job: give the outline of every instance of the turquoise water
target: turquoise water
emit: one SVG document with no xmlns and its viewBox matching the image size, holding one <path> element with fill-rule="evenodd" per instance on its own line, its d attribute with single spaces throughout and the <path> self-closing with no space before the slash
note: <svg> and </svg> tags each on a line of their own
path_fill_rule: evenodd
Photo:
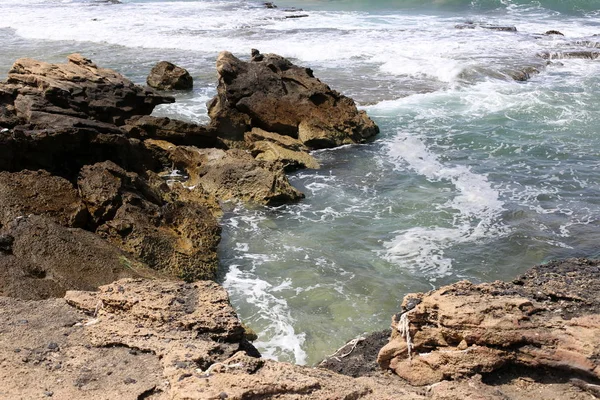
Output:
<svg viewBox="0 0 600 400">
<path fill-rule="evenodd" d="M 177 95 L 178 103 L 159 107 L 155 113 L 201 123 L 207 121 L 205 102 L 215 94 L 214 60 L 221 49 L 247 58 L 251 48 L 281 54 L 313 69 L 319 78 L 356 100 L 381 127 L 381 135 L 371 144 L 314 152 L 323 167 L 317 171 L 298 171 L 289 178 L 307 197 L 301 203 L 274 208 L 224 203 L 221 279 L 242 319 L 260 335 L 256 344 L 265 356 L 311 365 L 356 335 L 387 327 L 405 294 L 435 288 L 464 278 L 478 282 L 513 278 L 533 265 L 556 258 L 576 256 L 599 257 L 600 159 L 600 59 L 567 59 L 563 55 L 570 51 L 600 51 L 600 1 L 345 1 L 277 1 L 278 9 L 265 9 L 260 2 L 233 0 L 195 1 L 124 1 L 122 5 L 85 1 L 6 0 L 0 3 L 0 71 L 7 71 L 15 58 L 28 55 L 57 63 L 74 50 L 141 83 L 154 63 L 164 58 L 188 68 L 196 80 L 194 91 Z M 528 67 L 540 71 L 525 82 L 516 82 L 509 76 Z M 503 32 L 483 28 L 487 25 L 515 26 L 518 32 Z M 303 8 L 290 13 L 308 17 L 286 20 L 286 7 Z M 542 35 L 550 29 L 561 31 L 565 36 Z M 475 29 L 455 29 L 469 23 Z"/>
</svg>

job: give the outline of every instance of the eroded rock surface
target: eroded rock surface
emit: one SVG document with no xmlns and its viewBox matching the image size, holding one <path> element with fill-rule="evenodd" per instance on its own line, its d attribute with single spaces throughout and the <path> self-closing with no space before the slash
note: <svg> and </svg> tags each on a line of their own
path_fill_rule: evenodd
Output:
<svg viewBox="0 0 600 400">
<path fill-rule="evenodd" d="M 87 222 L 87 209 L 79 197 L 77 191 L 70 182 L 61 177 L 53 176 L 45 171 L 31 171 L 25 170 L 17 173 L 0 172 L 0 228 L 17 218 L 27 216 L 31 214 L 38 215 L 43 215 L 55 221 L 61 225 L 69 227 L 84 227 Z"/>
<path fill-rule="evenodd" d="M 594 381 L 600 379 L 600 365 L 597 356 L 600 352 L 600 262 L 581 259 L 573 259 L 563 262 L 556 262 L 534 268 L 511 283 L 497 282 L 477 285 L 464 281 L 424 294 L 406 296 L 403 304 L 404 312 L 394 316 L 391 340 L 379 353 L 378 361 L 382 367 L 390 369 L 413 385 L 427 385 L 449 379 L 457 379 L 483 373 L 488 374 L 510 365 L 560 370 L 571 376 L 583 376 Z"/>
<path fill-rule="evenodd" d="M 7 296 L 24 299 L 43 299 L 53 297 L 62 297 L 67 290 L 94 290 L 99 286 L 124 277 L 159 277 L 157 273 L 136 260 L 128 254 L 114 247 L 93 233 L 75 228 L 66 228 L 44 217 L 38 216 L 18 217 L 0 231 L 0 242 L 4 243 L 0 256 L 0 296 Z"/>
<path fill-rule="evenodd" d="M 261 54 L 254 49 L 251 62 L 242 61 L 228 52 L 222 52 L 217 58 L 217 71 L 219 75 L 218 95 L 209 103 L 209 113 L 213 124 L 224 138 L 232 140 L 243 140 L 243 134 L 255 127 L 278 134 L 295 138 L 311 149 L 333 147 L 345 144 L 361 143 L 378 133 L 378 127 L 368 117 L 364 111 L 358 111 L 353 100 L 338 93 L 314 77 L 312 70 L 294 65 L 288 60 L 275 54 Z"/>
<path fill-rule="evenodd" d="M 201 201 L 182 201 L 174 198 L 169 202 L 165 201 L 161 191 L 149 185 L 147 181 L 134 173 L 125 171 L 114 163 L 108 161 L 83 168 L 78 179 L 79 191 L 88 209 L 97 233 L 112 243 L 132 254 L 154 269 L 165 272 L 189 281 L 200 279 L 214 279 L 216 273 L 217 261 L 216 251 L 220 238 L 220 228 L 210 208 Z"/>
</svg>

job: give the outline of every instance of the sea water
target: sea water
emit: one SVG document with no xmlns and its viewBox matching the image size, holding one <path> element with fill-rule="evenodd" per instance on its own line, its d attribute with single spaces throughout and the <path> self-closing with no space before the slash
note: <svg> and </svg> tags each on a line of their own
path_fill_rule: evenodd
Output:
<svg viewBox="0 0 600 400">
<path fill-rule="evenodd" d="M 565 1 L 492 0 L 368 1 L 335 0 L 277 1 L 278 9 L 267 9 L 258 1 L 228 0 L 125 0 L 118 4 L 85 0 L 1 0 L 0 9 L 0 75 L 5 73 L 16 58 L 25 56 L 62 63 L 68 53 L 79 52 L 102 66 L 114 68 L 141 85 L 153 64 L 165 59 L 189 69 L 195 79 L 194 91 L 176 94 L 177 103 L 158 107 L 154 115 L 174 117 L 197 123 L 207 122 L 205 102 L 215 94 L 216 76 L 214 62 L 219 51 L 228 50 L 242 58 L 249 58 L 250 48 L 280 54 L 314 70 L 316 76 L 355 100 L 380 125 L 381 133 L 372 143 L 313 152 L 322 169 L 291 173 L 290 182 L 307 195 L 300 203 L 273 208 L 232 203 L 224 204 L 220 278 L 242 320 L 259 334 L 256 345 L 266 357 L 312 365 L 353 337 L 388 327 L 405 294 L 436 288 L 465 278 L 477 282 L 513 278 L 537 263 L 574 256 L 599 257 L 600 223 L 600 59 L 572 59 L 563 57 L 570 50 L 600 52 L 600 0 Z M 539 70 L 524 82 L 511 79 L 516 72 Z M 489 29 L 489 24 L 517 28 L 516 33 Z M 549 30 L 559 30 L 564 36 L 542 34 Z"/>
</svg>

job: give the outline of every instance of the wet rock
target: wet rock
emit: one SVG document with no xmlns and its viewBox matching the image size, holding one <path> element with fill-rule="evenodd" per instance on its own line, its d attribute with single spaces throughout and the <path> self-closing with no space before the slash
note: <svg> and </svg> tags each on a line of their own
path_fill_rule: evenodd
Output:
<svg viewBox="0 0 600 400">
<path fill-rule="evenodd" d="M 356 338 L 349 342 L 334 353 L 323 360 L 318 367 L 334 371 L 341 374 L 354 377 L 378 375 L 381 370 L 377 362 L 377 355 L 380 349 L 388 343 L 391 332 L 391 329 L 386 331 L 376 332 Z"/>
<path fill-rule="evenodd" d="M 225 140 L 241 141 L 245 132 L 257 127 L 270 132 L 295 138 L 311 149 L 331 147 L 353 143 L 362 143 L 379 132 L 378 127 L 369 119 L 364 111 L 358 111 L 355 104 L 351 99 L 336 92 L 314 77 L 312 70 L 294 65 L 286 59 L 278 55 L 253 53 L 253 61 L 247 62 L 242 61 L 228 52 L 222 52 L 217 59 L 217 71 L 219 76 L 218 95 L 209 102 L 209 113 L 213 125 Z"/>
<path fill-rule="evenodd" d="M 492 30 L 496 31 L 511 32 L 517 32 L 517 28 L 513 26 L 507 26 L 491 24 L 485 24 L 470 22 L 466 22 L 466 23 L 454 25 L 456 29 L 473 29 L 478 28 Z"/>
<path fill-rule="evenodd" d="M 531 66 L 529 67 L 525 67 L 520 69 L 508 71 L 507 74 L 509 76 L 514 80 L 516 81 L 523 82 L 528 80 L 532 78 L 531 77 L 540 73 L 539 69 L 535 67 Z"/>
<path fill-rule="evenodd" d="M 32 214 L 46 216 L 61 225 L 69 227 L 84 227 L 87 221 L 87 209 L 79 197 L 77 191 L 70 182 L 61 177 L 53 176 L 45 171 L 31 171 L 25 170 L 17 173 L 0 172 L 0 227 L 7 224 L 17 218 Z"/>
<path fill-rule="evenodd" d="M 550 30 L 543 33 L 546 35 L 553 35 L 564 36 L 564 34 L 559 31 L 555 30 Z"/>
<path fill-rule="evenodd" d="M 270 2 L 267 2 L 263 3 L 263 6 L 268 9 L 278 8 L 277 7 L 277 5 L 273 4 L 275 3 Z"/>
<path fill-rule="evenodd" d="M 555 52 L 544 52 L 539 54 L 540 57 L 544 59 L 554 60 L 557 59 L 583 59 L 594 60 L 600 58 L 600 51 L 576 50 L 571 51 Z"/>
<path fill-rule="evenodd" d="M 596 355 L 600 349 L 600 279 L 589 279 L 600 275 L 600 262 L 581 259 L 572 259 L 534 268 L 513 283 L 497 282 L 477 285 L 464 281 L 420 295 L 421 303 L 411 310 L 393 318 L 391 341 L 379 352 L 378 361 L 382 367 L 390 369 L 413 385 L 428 385 L 447 379 L 457 379 L 481 373 L 489 374 L 511 365 L 563 370 L 565 374 L 588 376 L 593 379 L 600 379 L 600 367 Z"/>
<path fill-rule="evenodd" d="M 181 201 L 176 198 L 169 202 L 164 201 L 163 193 L 138 175 L 124 170 L 111 161 L 83 167 L 78 182 L 79 191 L 88 209 L 97 234 L 143 261 L 152 268 L 190 281 L 198 279 L 215 279 L 217 260 L 216 250 L 220 239 L 220 228 L 209 206 L 199 201 Z"/>
<path fill-rule="evenodd" d="M 193 87 L 193 79 L 188 71 L 169 62 L 165 61 L 162 61 L 153 67 L 147 78 L 147 84 L 151 87 L 162 90 L 191 90 Z"/>
<path fill-rule="evenodd" d="M 128 255 L 92 233 L 79 229 L 63 227 L 44 217 L 38 216 L 21 217 L 3 228 L 1 234 L 12 237 L 11 252 L 7 254 L 0 253 L 0 296 L 9 296 L 24 299 L 39 299 L 63 296 L 66 291 L 71 289 L 94 290 L 99 286 L 123 277 L 158 276 L 155 272 L 133 259 Z"/>
</svg>

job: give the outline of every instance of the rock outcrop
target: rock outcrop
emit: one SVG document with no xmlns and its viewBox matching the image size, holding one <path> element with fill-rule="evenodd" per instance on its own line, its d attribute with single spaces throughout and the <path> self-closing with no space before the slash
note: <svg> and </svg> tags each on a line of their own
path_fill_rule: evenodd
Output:
<svg viewBox="0 0 600 400">
<path fill-rule="evenodd" d="M 4 243 L 0 252 L 0 296 L 8 296 L 22 299 L 33 300 L 63 296 L 67 290 L 94 290 L 99 286 L 127 277 L 137 277 L 156 278 L 161 276 L 126 253 L 117 249 L 93 233 L 76 228 L 66 228 L 44 217 L 38 216 L 19 217 L 0 231 L 0 242 Z"/>
<path fill-rule="evenodd" d="M 161 90 L 189 90 L 193 88 L 193 79 L 188 71 L 169 62 L 165 61 L 161 61 L 152 68 L 147 78 L 147 84 L 151 87 Z"/>
<path fill-rule="evenodd" d="M 216 276 L 217 261 L 216 252 L 220 237 L 220 228 L 211 210 L 206 204 L 210 200 L 200 201 L 187 201 L 175 200 L 165 203 L 161 191 L 150 186 L 147 182 L 135 173 L 127 172 L 112 162 L 108 161 L 83 168 L 78 179 L 79 191 L 88 209 L 95 231 L 102 237 L 138 258 L 152 268 L 189 281 L 200 279 L 212 279 Z"/>
<path fill-rule="evenodd" d="M 332 90 L 314 76 L 312 70 L 294 65 L 288 60 L 275 54 L 261 54 L 253 49 L 251 62 L 242 61 L 228 52 L 222 52 L 217 58 L 217 71 L 219 76 L 218 95 L 209 102 L 209 113 L 213 125 L 226 140 L 243 140 L 243 134 L 256 127 L 266 131 L 295 138 L 310 149 L 333 147 L 345 144 L 362 143 L 379 132 L 378 127 L 368 117 L 364 111 L 358 111 L 353 100 Z"/>
<path fill-rule="evenodd" d="M 410 295 L 403 300 L 403 311 L 393 318 L 391 341 L 379 353 L 378 361 L 382 367 L 390 369 L 413 385 L 428 385 L 450 379 L 454 380 L 480 374 L 492 374 L 504 367 L 515 366 L 560 370 L 567 377 L 584 377 L 594 382 L 600 379 L 600 364 L 597 356 L 600 350 L 600 262 L 581 259 L 572 259 L 565 262 L 556 262 L 536 267 L 511 283 L 499 282 L 476 285 L 465 281 L 441 288 L 426 294 Z"/>
</svg>

